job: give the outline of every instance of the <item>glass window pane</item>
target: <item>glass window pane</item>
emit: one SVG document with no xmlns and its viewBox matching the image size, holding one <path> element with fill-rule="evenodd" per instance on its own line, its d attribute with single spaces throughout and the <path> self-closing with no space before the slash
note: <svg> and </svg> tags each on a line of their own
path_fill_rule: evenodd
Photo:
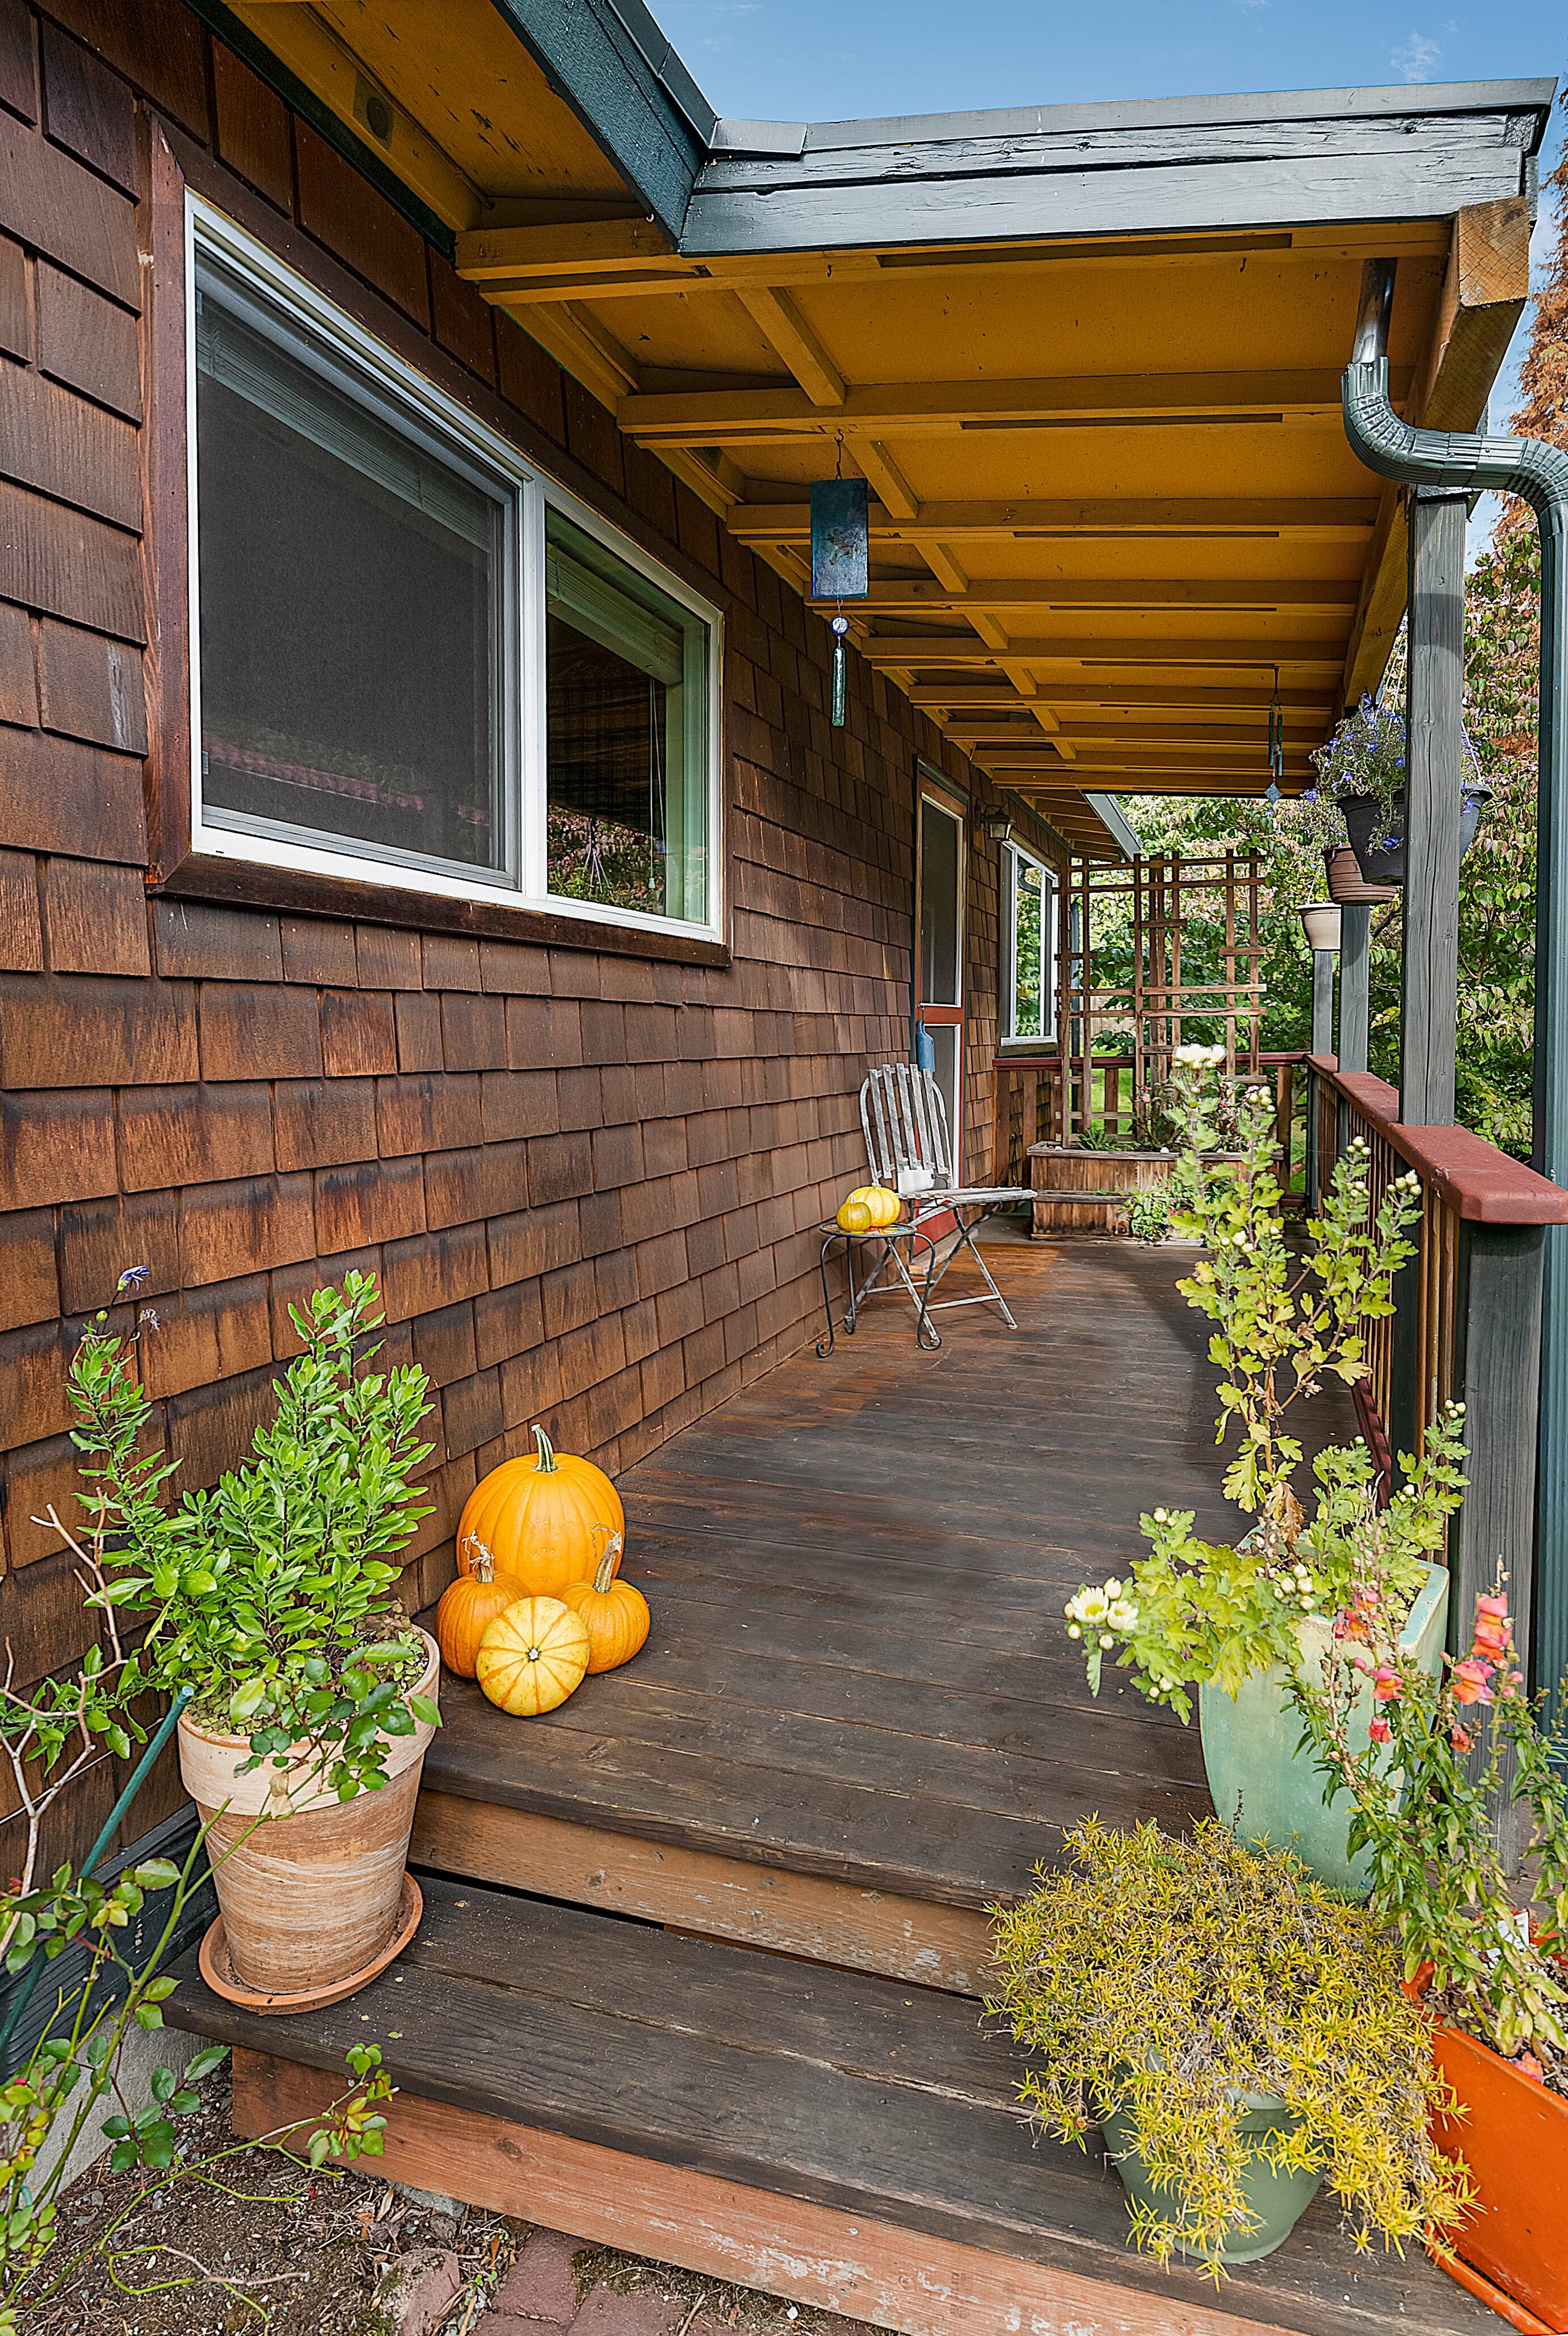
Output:
<svg viewBox="0 0 1568 2336">
<path fill-rule="evenodd" d="M 1014 853 L 1012 992 L 1013 998 L 1013 1037 L 1039 1038 L 1046 1031 L 1044 970 L 1045 886 L 1042 868 L 1018 853 Z"/>
<path fill-rule="evenodd" d="M 407 432 L 357 402 L 285 313 L 207 260 L 200 267 L 197 348 L 198 485 L 203 807 L 215 822 L 312 835 L 383 858 L 433 860 L 475 873 L 508 867 L 502 673 L 507 629 L 511 493 L 480 484 L 411 422 Z"/>
<path fill-rule="evenodd" d="M 921 977 L 922 1003 L 957 1005 L 959 999 L 959 822 L 928 800 L 922 800 L 920 822 Z"/>
<path fill-rule="evenodd" d="M 549 890 L 554 894 L 701 923 L 708 918 L 708 629 L 701 619 L 553 509 L 546 521 Z"/>
</svg>

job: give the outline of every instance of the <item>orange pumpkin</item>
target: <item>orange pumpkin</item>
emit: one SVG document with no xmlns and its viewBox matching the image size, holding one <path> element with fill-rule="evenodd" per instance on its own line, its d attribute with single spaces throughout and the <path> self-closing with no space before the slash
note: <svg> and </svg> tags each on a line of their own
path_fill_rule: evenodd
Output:
<svg viewBox="0 0 1568 2336">
<path fill-rule="evenodd" d="M 437 1605 L 434 1632 L 445 1663 L 457 1676 L 475 1678 L 477 1651 L 486 1626 L 525 1594 L 521 1584 L 510 1577 L 497 1574 L 491 1552 L 477 1545 L 471 1556 L 471 1571 L 450 1584 Z"/>
<path fill-rule="evenodd" d="M 619 1535 L 607 1536 L 594 1579 L 569 1585 L 560 1593 L 563 1602 L 578 1615 L 587 1629 L 591 1649 L 588 1669 L 590 1674 L 603 1673 L 628 1661 L 645 1644 L 650 1627 L 649 1609 L 642 1592 L 630 1582 L 615 1578 L 622 1550 Z"/>
<path fill-rule="evenodd" d="M 581 1620 L 557 1598 L 526 1597 L 515 1601 L 486 1626 L 476 1654 L 476 1678 L 484 1696 L 511 1716 L 535 1716 L 559 1707 L 574 1692 L 587 1672 L 591 1650 L 588 1631 Z"/>
<path fill-rule="evenodd" d="M 456 1538 L 459 1571 L 470 1572 L 477 1547 L 492 1552 L 498 1569 L 517 1581 L 526 1595 L 558 1596 L 566 1586 L 591 1576 L 599 1550 L 595 1528 L 624 1535 L 624 1509 L 611 1482 L 600 1470 L 579 1456 L 555 1453 L 542 1426 L 534 1426 L 538 1454 L 503 1463 L 482 1479 L 463 1510 Z"/>
</svg>

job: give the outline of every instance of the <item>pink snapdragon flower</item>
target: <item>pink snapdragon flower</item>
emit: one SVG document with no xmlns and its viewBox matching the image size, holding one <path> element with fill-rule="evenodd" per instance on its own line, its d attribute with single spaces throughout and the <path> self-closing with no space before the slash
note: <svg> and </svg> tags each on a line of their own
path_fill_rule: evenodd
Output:
<svg viewBox="0 0 1568 2336">
<path fill-rule="evenodd" d="M 1454 1666 L 1453 1685 L 1456 1700 L 1462 1705 L 1475 1703 L 1490 1704 L 1495 1700 L 1488 1677 L 1493 1667 L 1484 1660 L 1472 1657 Z"/>
<path fill-rule="evenodd" d="M 1389 1702 L 1398 1699 L 1402 1694 L 1404 1682 L 1398 1671 L 1385 1666 L 1374 1672 L 1373 1689 L 1375 1698 L 1381 1702 Z"/>
<path fill-rule="evenodd" d="M 1385 1718 L 1379 1716 L 1372 1718 L 1368 1723 L 1368 1735 L 1371 1741 L 1379 1745 L 1388 1743 L 1390 1739 L 1391 1732 L 1389 1722 Z"/>
</svg>

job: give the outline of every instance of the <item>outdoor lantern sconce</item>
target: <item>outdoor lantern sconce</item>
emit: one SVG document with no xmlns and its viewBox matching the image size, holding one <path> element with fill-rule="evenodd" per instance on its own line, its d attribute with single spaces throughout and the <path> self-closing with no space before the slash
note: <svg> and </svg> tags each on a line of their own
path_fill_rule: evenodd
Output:
<svg viewBox="0 0 1568 2336">
<path fill-rule="evenodd" d="M 1006 813 L 992 813 L 986 816 L 982 822 L 983 832 L 988 839 L 999 844 L 1004 844 L 1010 841 L 1013 832 L 1011 821 Z"/>
<path fill-rule="evenodd" d="M 869 590 L 869 489 L 865 479 L 840 477 L 810 483 L 812 595 L 816 600 L 833 600 L 840 604 L 830 622 L 833 638 L 831 721 L 833 727 L 844 726 L 846 707 L 845 637 L 849 628 L 841 605 L 845 599 L 865 599 Z"/>
</svg>

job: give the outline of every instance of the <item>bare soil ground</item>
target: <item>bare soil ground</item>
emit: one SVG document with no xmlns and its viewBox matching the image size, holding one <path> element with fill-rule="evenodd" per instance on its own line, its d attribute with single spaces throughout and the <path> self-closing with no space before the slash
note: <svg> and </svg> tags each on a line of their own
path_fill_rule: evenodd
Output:
<svg viewBox="0 0 1568 2336">
<path fill-rule="evenodd" d="M 468 2208 L 454 2217 L 394 2190 L 372 2157 L 360 2161 L 366 2170 L 314 2173 L 278 2152 L 255 2149 L 150 2192 L 145 2173 L 110 2175 L 105 2162 L 81 2177 L 60 2202 L 60 2242 L 48 2270 L 55 2290 L 20 2319 L 23 2336 L 396 2336 L 376 2297 L 401 2262 L 453 2251 L 463 2283 L 440 2320 L 437 2336 L 484 2336 L 488 2309 L 532 2227 L 523 2222 Z M 861 2323 L 586 2243 L 570 2263 L 579 2305 L 596 2289 L 638 2302 L 638 2321 L 700 2336 L 875 2336 Z M 180 2160 L 189 2167 L 229 2147 L 228 2068 L 202 2086 L 202 2107 L 181 2127 Z M 72 2259 L 109 2234 L 109 2243 L 72 2271 Z M 517 2328 L 503 2304 L 500 2326 Z"/>
</svg>

